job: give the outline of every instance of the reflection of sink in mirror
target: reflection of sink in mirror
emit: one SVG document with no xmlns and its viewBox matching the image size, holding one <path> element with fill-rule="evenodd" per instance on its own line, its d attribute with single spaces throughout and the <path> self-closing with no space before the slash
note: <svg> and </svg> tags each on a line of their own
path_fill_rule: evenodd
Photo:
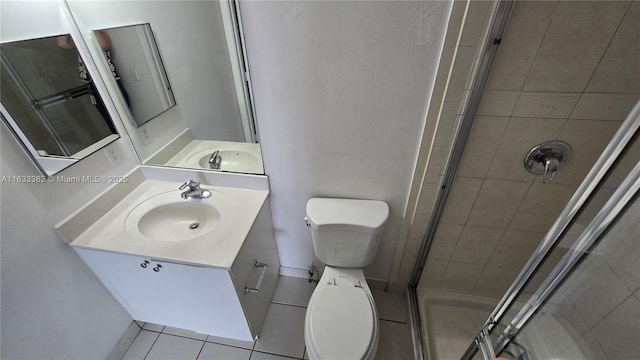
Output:
<svg viewBox="0 0 640 360">
<path fill-rule="evenodd" d="M 189 240 L 206 235 L 217 228 L 221 221 L 221 215 L 231 203 L 224 194 L 216 192 L 214 197 L 209 199 L 186 201 L 176 195 L 176 191 L 169 191 L 152 197 L 136 206 L 127 216 L 125 223 L 125 231 L 133 237 L 141 236 L 151 240 L 166 241 L 178 241 Z"/>
<path fill-rule="evenodd" d="M 213 152 L 217 151 L 221 158 L 220 171 L 239 172 L 255 172 L 255 169 L 259 169 L 260 160 L 257 154 L 243 150 L 237 149 L 221 150 L 223 149 L 209 149 L 198 152 L 185 161 L 186 163 L 193 166 L 199 166 L 206 169 L 210 169 L 209 161 Z"/>
<path fill-rule="evenodd" d="M 183 134 L 167 146 L 148 162 L 169 166 L 185 168 L 206 169 L 211 169 L 209 165 L 209 160 L 211 156 L 215 151 L 219 151 L 221 158 L 221 167 L 215 171 L 261 174 L 264 174 L 260 145 L 256 143 L 243 143 L 220 141 L 201 140 L 189 139 Z M 169 154 L 176 154 L 167 159 L 167 156 L 162 156 L 165 151 Z"/>
</svg>

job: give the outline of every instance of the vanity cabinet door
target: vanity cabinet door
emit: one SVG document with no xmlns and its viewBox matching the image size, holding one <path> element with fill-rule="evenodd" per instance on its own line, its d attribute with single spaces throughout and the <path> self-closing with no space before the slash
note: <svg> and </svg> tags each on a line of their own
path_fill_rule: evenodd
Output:
<svg viewBox="0 0 640 360">
<path fill-rule="evenodd" d="M 131 315 L 136 320 L 182 328 L 205 334 L 252 341 L 251 332 L 227 269 L 200 267 L 157 261 L 142 257 L 75 248 L 78 253 Z"/>
<path fill-rule="evenodd" d="M 259 335 L 261 331 L 273 297 L 279 276 L 279 259 L 276 249 L 243 248 L 231 269 L 231 275 L 235 290 L 242 305 L 245 315 L 248 320 L 251 330 L 254 335 Z"/>
</svg>

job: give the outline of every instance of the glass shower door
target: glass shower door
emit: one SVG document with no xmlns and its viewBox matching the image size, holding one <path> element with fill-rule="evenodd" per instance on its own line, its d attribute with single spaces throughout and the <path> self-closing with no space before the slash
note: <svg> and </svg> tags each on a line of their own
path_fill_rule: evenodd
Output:
<svg viewBox="0 0 640 360">
<path fill-rule="evenodd" d="M 498 322 L 485 327 L 476 339 L 476 344 L 469 349 L 476 350 L 475 357 L 482 353 L 484 359 L 493 359 L 496 355 L 509 359 L 626 359 L 640 359 L 640 265 L 640 153 L 640 141 L 636 135 L 569 227 L 559 242 L 569 249 L 560 260 L 552 260 L 555 266 L 547 278 L 541 281 L 531 281 L 512 304 L 503 318 Z M 547 256 L 546 261 L 553 259 L 554 249 Z"/>
<path fill-rule="evenodd" d="M 610 230 L 590 249 L 572 272 L 547 300 L 528 320 L 515 336 L 508 340 L 501 356 L 514 359 L 638 359 L 640 354 L 640 282 L 640 201 L 638 195 L 620 216 Z"/>
</svg>

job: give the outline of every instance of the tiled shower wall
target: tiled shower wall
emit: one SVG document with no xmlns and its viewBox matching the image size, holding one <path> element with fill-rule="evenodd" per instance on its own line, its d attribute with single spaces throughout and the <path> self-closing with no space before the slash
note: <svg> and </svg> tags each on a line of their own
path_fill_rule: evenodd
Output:
<svg viewBox="0 0 640 360">
<path fill-rule="evenodd" d="M 420 284 L 421 288 L 431 288 L 496 297 L 501 296 L 509 286 L 611 138 L 630 109 L 640 97 L 640 8 L 640 2 L 569 1 L 517 1 L 506 33 L 503 39 L 431 249 Z M 543 184 L 541 177 L 530 174 L 523 167 L 523 158 L 533 146 L 555 138 L 569 143 L 573 150 L 572 160 L 558 172 L 551 184 Z M 423 233 L 430 214 L 436 181 L 425 181 L 418 204 L 418 214 L 411 230 L 414 237 Z M 475 49 L 467 54 L 459 51 L 459 59 L 472 59 Z M 542 269 L 539 278 L 551 269 L 548 265 Z M 436 179 L 441 171 L 426 175 Z"/>
</svg>

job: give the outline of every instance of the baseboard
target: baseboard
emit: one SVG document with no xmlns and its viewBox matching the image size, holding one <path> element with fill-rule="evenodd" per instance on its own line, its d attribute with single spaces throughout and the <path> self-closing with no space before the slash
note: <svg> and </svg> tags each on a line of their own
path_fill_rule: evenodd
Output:
<svg viewBox="0 0 640 360">
<path fill-rule="evenodd" d="M 387 290 L 387 285 L 389 283 L 385 280 L 369 278 L 366 278 L 367 282 L 368 285 L 370 289 L 383 290 Z"/>
<path fill-rule="evenodd" d="M 405 293 L 408 287 L 408 283 L 390 283 L 392 284 L 388 284 L 386 291 L 390 293 Z"/>
<path fill-rule="evenodd" d="M 110 354 L 107 360 L 121 360 L 124 356 L 129 348 L 133 343 L 141 330 L 141 326 L 137 322 L 133 321 L 129 327 L 125 332 Z"/>
<path fill-rule="evenodd" d="M 284 267 L 280 266 L 280 272 L 279 272 L 281 276 L 297 277 L 298 278 L 308 279 L 309 275 L 307 269 L 300 269 L 296 268 Z"/>
</svg>

